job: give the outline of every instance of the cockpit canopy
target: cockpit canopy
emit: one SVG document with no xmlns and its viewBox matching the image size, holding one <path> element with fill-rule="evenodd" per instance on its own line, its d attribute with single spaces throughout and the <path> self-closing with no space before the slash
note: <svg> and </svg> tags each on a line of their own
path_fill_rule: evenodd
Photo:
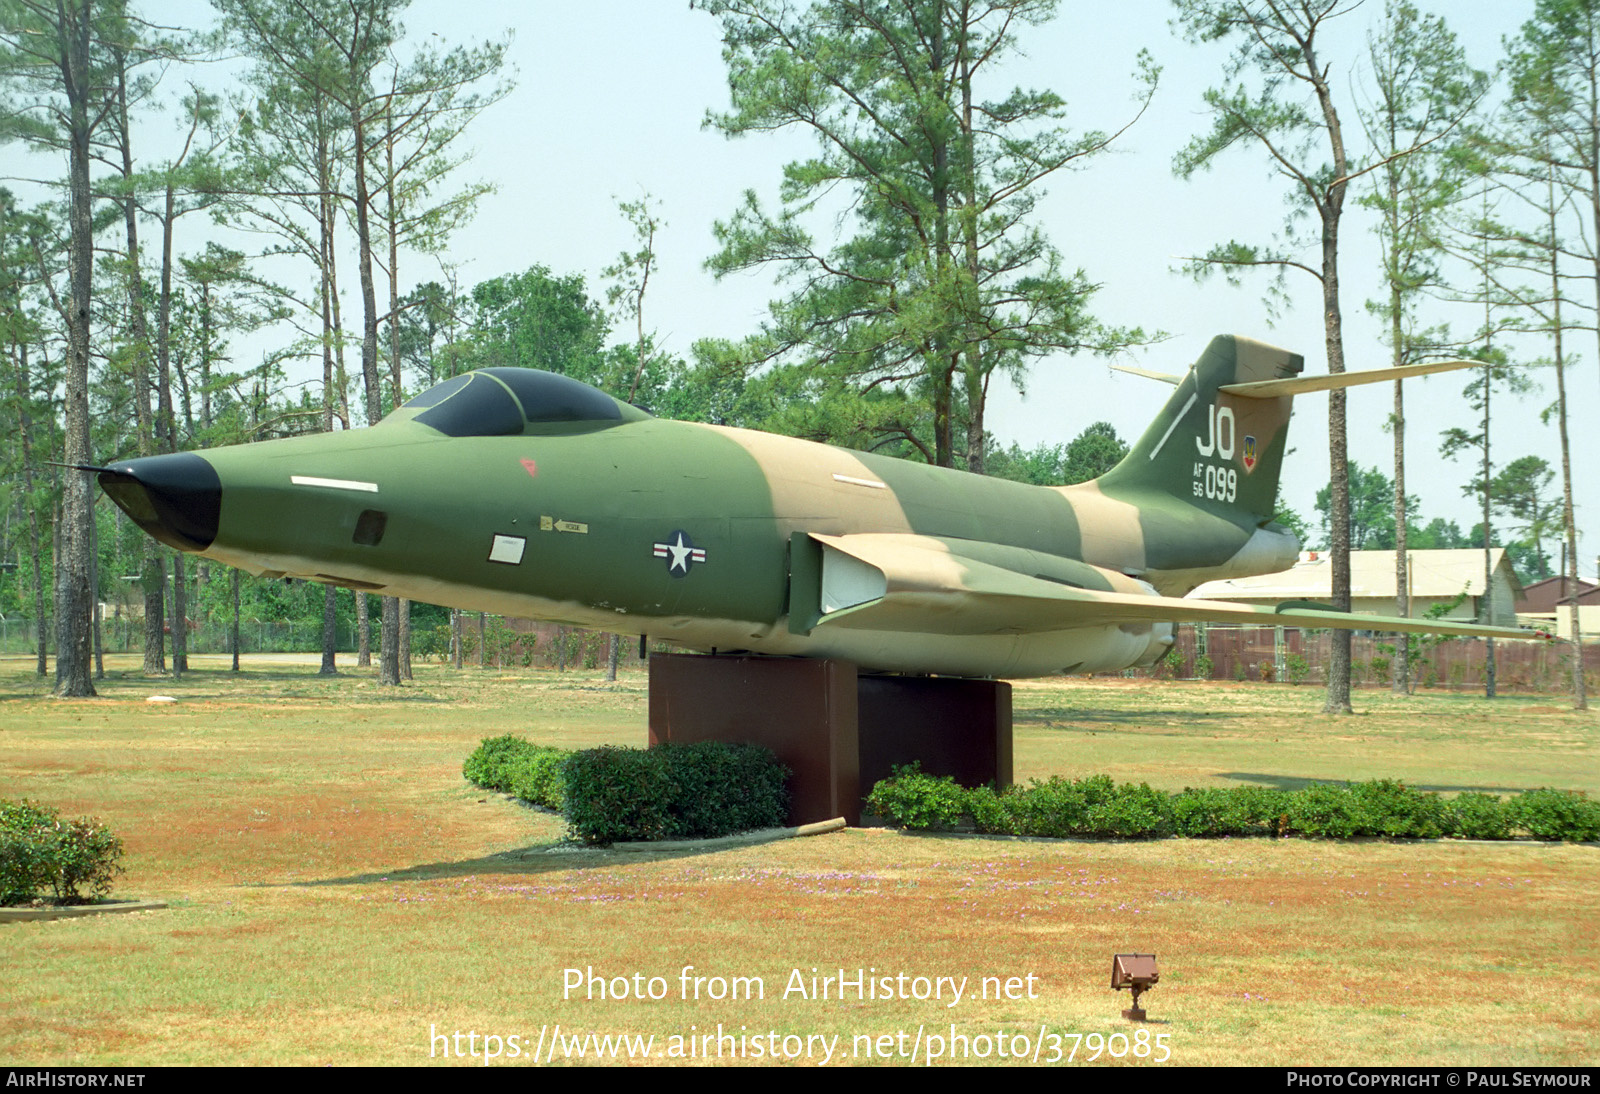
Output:
<svg viewBox="0 0 1600 1094">
<path fill-rule="evenodd" d="M 413 419 L 451 437 L 521 435 L 530 424 L 589 423 L 601 427 L 645 415 L 596 389 L 564 375 L 539 370 L 510 367 L 497 367 L 473 371 L 437 384 L 404 404 L 404 408 L 418 411 Z"/>
</svg>

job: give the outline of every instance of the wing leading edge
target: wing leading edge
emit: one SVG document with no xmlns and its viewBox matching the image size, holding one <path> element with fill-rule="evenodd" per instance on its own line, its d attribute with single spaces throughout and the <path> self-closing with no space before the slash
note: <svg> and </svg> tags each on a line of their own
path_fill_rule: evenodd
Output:
<svg viewBox="0 0 1600 1094">
<path fill-rule="evenodd" d="M 821 592 L 813 625 L 953 635 L 1024 634 L 1123 624 L 1217 622 L 1269 626 L 1349 629 L 1526 639 L 1544 637 L 1536 632 L 1473 623 L 1354 614 L 1287 603 L 1276 608 L 1232 602 L 1163 597 L 1138 580 L 1078 563 L 1051 565 L 1036 551 L 912 534 L 869 533 L 834 536 L 811 532 L 809 538 L 821 546 Z"/>
</svg>

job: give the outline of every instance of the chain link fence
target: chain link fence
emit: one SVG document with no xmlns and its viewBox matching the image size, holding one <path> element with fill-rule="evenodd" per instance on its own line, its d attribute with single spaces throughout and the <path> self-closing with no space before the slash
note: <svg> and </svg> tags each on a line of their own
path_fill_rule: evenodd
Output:
<svg viewBox="0 0 1600 1094">
<path fill-rule="evenodd" d="M 1137 671 L 1134 675 L 1163 678 L 1249 681 L 1325 685 L 1333 635 L 1327 631 L 1305 631 L 1293 628 L 1181 625 L 1176 629 L 1173 653 L 1152 669 Z M 1570 688 L 1572 647 L 1568 642 L 1500 640 L 1495 645 L 1497 690 L 1560 694 Z M 1438 640 L 1412 635 L 1413 679 L 1416 688 L 1479 689 L 1484 686 L 1488 643 L 1481 639 L 1461 638 Z M 1352 685 L 1389 688 L 1396 649 L 1395 637 L 1357 634 L 1352 637 Z M 1583 643 L 1584 672 L 1591 692 L 1600 684 L 1600 642 Z"/>
<path fill-rule="evenodd" d="M 1286 628 L 1178 625 L 1172 652 L 1153 668 L 1126 672 L 1130 677 L 1225 680 L 1314 685 L 1326 684 L 1331 633 Z M 608 635 L 553 624 L 490 616 L 482 631 L 486 667 L 603 668 L 607 659 Z M 1533 641 L 1496 642 L 1496 688 L 1533 693 L 1562 693 L 1570 688 L 1570 643 Z M 1413 635 L 1413 687 L 1470 690 L 1484 687 L 1487 646 L 1483 639 L 1434 639 Z M 240 621 L 239 652 L 319 652 L 322 647 L 321 623 Z M 1391 636 L 1354 635 L 1352 641 L 1352 683 L 1356 686 L 1389 687 L 1396 644 Z M 112 619 L 102 621 L 103 650 L 107 653 L 133 653 L 143 649 L 143 624 L 139 619 Z M 198 654 L 232 654 L 231 623 L 192 623 L 188 632 L 188 652 Z M 36 632 L 32 618 L 0 616 L 0 655 L 36 654 Z M 419 660 L 448 661 L 449 626 L 412 630 L 413 657 Z M 476 615 L 462 616 L 463 662 L 478 665 L 479 628 Z M 1582 650 L 1590 694 L 1600 693 L 1600 642 L 1588 641 Z M 625 668 L 641 666 L 637 637 L 624 636 L 619 643 L 619 664 Z M 342 653 L 358 647 L 353 624 L 337 627 L 336 646 Z M 375 654 L 379 639 L 375 619 L 370 642 Z M 53 656 L 54 631 L 47 627 L 47 641 Z M 651 643 L 652 650 L 666 650 L 666 644 Z"/>
<path fill-rule="evenodd" d="M 322 626 L 320 621 L 312 623 L 241 621 L 239 628 L 239 652 L 316 652 L 322 649 Z M 108 618 L 101 622 L 102 651 L 109 654 L 138 652 L 144 649 L 143 620 Z M 196 654 L 231 654 L 233 650 L 231 622 L 192 622 L 187 633 L 187 651 Z M 0 654 L 37 654 L 35 621 L 29 618 L 0 618 Z M 356 639 L 353 626 L 343 625 L 336 628 L 336 645 L 342 651 L 355 649 Z M 55 640 L 53 624 L 47 620 L 47 647 L 53 657 Z M 171 635 L 170 626 L 167 630 L 169 651 Z"/>
</svg>

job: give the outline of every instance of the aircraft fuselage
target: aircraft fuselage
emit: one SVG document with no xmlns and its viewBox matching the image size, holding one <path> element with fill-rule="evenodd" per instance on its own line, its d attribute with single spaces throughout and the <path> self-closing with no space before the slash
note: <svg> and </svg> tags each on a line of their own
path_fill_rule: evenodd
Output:
<svg viewBox="0 0 1600 1094">
<path fill-rule="evenodd" d="M 327 582 L 456 607 L 660 638 L 689 647 L 842 657 L 879 670 L 994 675 L 1119 668 L 1166 648 L 1151 626 L 1089 627 L 1043 635 L 946 636 L 863 631 L 799 634 L 787 627 L 792 534 L 911 533 L 1035 551 L 1066 582 L 1133 591 L 1146 587 L 1122 574 L 1147 569 L 1145 541 L 1136 507 L 1087 489 L 1044 489 L 756 432 L 646 418 L 599 429 L 551 426 L 542 434 L 511 437 L 444 437 L 415 422 L 393 421 L 371 430 L 311 436 L 203 452 L 224 485 L 216 538 L 201 554 L 259 574 Z M 1239 533 L 1221 563 L 1249 538 Z"/>
<path fill-rule="evenodd" d="M 564 377 L 532 370 L 494 369 L 445 381 L 370 428 L 121 462 L 100 476 L 109 494 L 158 539 L 254 573 L 317 581 L 450 606 L 659 638 L 685 647 L 841 658 L 870 670 L 992 676 L 1116 670 L 1155 659 L 1170 646 L 1171 625 L 1140 617 L 1115 623 L 1073 611 L 1014 623 L 996 605 L 1038 599 L 1039 585 L 1130 596 L 1180 595 L 1207 578 L 1279 570 L 1292 562 L 1298 543 L 1239 497 L 1204 497 L 1202 489 L 1256 467 L 1274 490 L 1288 400 L 1269 421 L 1255 404 L 1204 403 L 1184 388 L 1117 473 L 1075 487 L 1037 487 L 754 431 L 657 419 Z M 1206 456 L 1206 414 L 1251 428 L 1251 462 L 1222 466 L 1215 420 Z M 895 536 L 884 568 L 829 547 L 827 538 Z M 885 599 L 893 584 L 899 616 L 876 623 L 848 610 Z M 1235 375 L 1231 342 L 1215 373 Z M 1011 576 L 1034 583 L 1032 595 L 1010 587 Z"/>
</svg>

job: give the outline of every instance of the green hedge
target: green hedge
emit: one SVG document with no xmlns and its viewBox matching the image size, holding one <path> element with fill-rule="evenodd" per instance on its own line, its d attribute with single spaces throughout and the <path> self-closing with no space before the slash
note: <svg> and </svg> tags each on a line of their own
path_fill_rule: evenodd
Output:
<svg viewBox="0 0 1600 1094">
<path fill-rule="evenodd" d="M 573 753 L 539 746 L 513 736 L 485 739 L 463 766 L 464 777 L 483 788 L 498 790 L 562 812 L 573 833 L 586 842 L 600 844 L 624 840 L 704 838 L 784 824 L 788 812 L 787 772 L 766 749 L 751 745 L 712 742 L 684 745 L 670 744 L 647 750 L 604 748 Z"/>
<path fill-rule="evenodd" d="M 20 802 L 0 800 L 0 905 L 20 904 L 48 895 L 61 904 L 85 903 L 108 894 L 114 877 L 123 871 L 118 862 L 124 852 L 122 842 L 98 821 L 91 819 L 62 820 L 57 810 L 26 800 Z"/>
<path fill-rule="evenodd" d="M 1600 840 L 1600 803 L 1588 801 L 1581 793 L 1543 788 L 1524 792 L 1507 804 L 1511 824 L 1542 840 Z"/>
<path fill-rule="evenodd" d="M 1176 834 L 1188 837 L 1269 836 L 1283 834 L 1289 795 L 1285 792 L 1265 787 L 1243 786 L 1244 787 L 1189 789 L 1172 797 Z"/>
<path fill-rule="evenodd" d="M 564 815 L 574 833 L 585 842 L 599 844 L 628 840 L 708 838 L 745 830 L 783 825 L 788 812 L 787 772 L 767 750 L 753 745 L 708 742 L 693 744 L 667 744 L 646 750 L 603 748 L 570 754 L 562 768 L 568 800 Z"/>
<path fill-rule="evenodd" d="M 512 794 L 520 799 L 560 812 L 564 804 L 564 794 L 560 771 L 562 763 L 570 753 L 559 749 L 536 745 L 521 738 L 508 735 L 484 740 L 463 765 L 463 775 L 469 781 L 483 788 Z"/>
<path fill-rule="evenodd" d="M 1106 775 L 1071 781 L 1060 777 L 997 793 L 989 787 L 963 789 L 949 777 L 933 777 L 911 764 L 875 786 L 866 801 L 867 810 L 901 827 L 924 830 L 949 830 L 969 819 L 977 832 L 1054 837 L 1078 836 L 1124 838 L 1267 836 L 1509 839 L 1521 834 L 1544 840 L 1600 840 L 1600 805 L 1580 793 L 1546 789 L 1530 790 L 1505 801 L 1494 795 L 1466 792 L 1452 799 L 1386 779 L 1352 784 L 1317 784 L 1292 792 L 1254 786 L 1190 789 L 1171 795 L 1143 785 L 1116 784 Z"/>
</svg>

